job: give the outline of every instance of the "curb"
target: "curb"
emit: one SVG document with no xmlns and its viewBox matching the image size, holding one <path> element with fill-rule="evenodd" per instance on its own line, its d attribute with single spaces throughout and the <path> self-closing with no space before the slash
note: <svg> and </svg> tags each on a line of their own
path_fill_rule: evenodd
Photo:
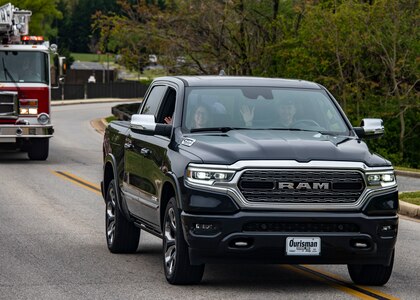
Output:
<svg viewBox="0 0 420 300">
<path fill-rule="evenodd" d="M 409 203 L 399 200 L 399 214 L 407 216 L 413 218 L 420 219 L 420 206 L 413 204 Z"/>
<path fill-rule="evenodd" d="M 398 170 L 394 170 L 396 175 L 416 178 L 420 178 L 420 171 L 419 173 L 417 172 L 408 171 Z"/>
<path fill-rule="evenodd" d="M 104 118 L 100 118 L 89 121 L 91 125 L 99 134 L 103 135 L 108 124 Z"/>
</svg>

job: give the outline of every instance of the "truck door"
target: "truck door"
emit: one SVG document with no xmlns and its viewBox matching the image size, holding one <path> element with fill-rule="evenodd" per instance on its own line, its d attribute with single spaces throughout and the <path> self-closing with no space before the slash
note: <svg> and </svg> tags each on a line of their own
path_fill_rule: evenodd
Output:
<svg viewBox="0 0 420 300">
<path fill-rule="evenodd" d="M 146 141 L 149 137 L 145 135 L 134 132 L 130 130 L 125 141 L 125 145 L 123 187 L 123 191 L 130 213 L 152 225 L 157 225 L 158 221 L 155 216 L 158 208 L 158 203 L 156 185 L 152 179 L 156 175 L 154 169 L 149 162 L 150 158 L 159 160 L 159 156 L 156 150 L 152 147 Z M 151 90 L 145 99 L 141 109 L 141 114 L 157 115 L 160 104 L 165 95 L 168 87 L 164 85 L 156 85 Z"/>
</svg>

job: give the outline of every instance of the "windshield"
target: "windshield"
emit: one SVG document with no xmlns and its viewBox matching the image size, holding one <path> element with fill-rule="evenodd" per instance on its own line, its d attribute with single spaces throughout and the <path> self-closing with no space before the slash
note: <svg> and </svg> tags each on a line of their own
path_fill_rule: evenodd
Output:
<svg viewBox="0 0 420 300">
<path fill-rule="evenodd" d="M 49 77 L 48 76 L 48 58 L 47 54 L 42 52 L 26 51 L 0 51 L 0 82 L 19 82 L 44 83 L 48 84 Z"/>
<path fill-rule="evenodd" d="M 314 131 L 325 133 L 341 135 L 349 135 L 349 130 L 338 110 L 326 93 L 322 90 L 308 89 L 291 89 L 268 87 L 189 87 L 186 94 L 186 99 L 184 108 L 183 127 L 191 131 L 205 131 L 206 128 L 223 131 L 240 128 L 245 129 L 301 130 Z"/>
</svg>

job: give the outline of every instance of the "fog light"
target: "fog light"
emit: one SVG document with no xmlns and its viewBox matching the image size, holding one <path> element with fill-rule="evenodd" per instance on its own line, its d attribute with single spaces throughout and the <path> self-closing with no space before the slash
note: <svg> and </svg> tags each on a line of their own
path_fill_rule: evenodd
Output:
<svg viewBox="0 0 420 300">
<path fill-rule="evenodd" d="M 380 225 L 378 229 L 379 236 L 383 238 L 394 238 L 397 234 L 397 229 L 396 225 L 388 224 L 384 225 Z"/>
<path fill-rule="evenodd" d="M 216 227 L 212 224 L 197 224 L 199 223 L 195 224 L 195 229 L 202 230 L 214 230 L 215 228 Z"/>
<path fill-rule="evenodd" d="M 219 230 L 215 224 L 207 223 L 195 223 L 197 224 L 193 224 L 192 231 L 193 234 L 200 235 L 213 235 L 217 233 L 218 233 Z"/>
</svg>

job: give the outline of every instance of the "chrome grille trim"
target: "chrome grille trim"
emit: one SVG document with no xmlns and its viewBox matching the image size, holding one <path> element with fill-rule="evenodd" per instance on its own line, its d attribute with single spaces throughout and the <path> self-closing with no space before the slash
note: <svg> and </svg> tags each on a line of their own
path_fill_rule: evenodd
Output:
<svg viewBox="0 0 420 300">
<path fill-rule="evenodd" d="M 358 171 L 336 171 L 330 170 L 326 171 L 318 170 L 309 170 L 305 171 L 297 170 L 246 170 L 242 175 L 238 183 L 238 188 L 246 200 L 252 202 L 294 203 L 353 203 L 357 201 L 362 193 L 365 187 L 363 175 Z M 328 183 L 331 189 L 281 189 L 276 187 L 278 182 L 303 183 L 309 184 L 314 183 Z M 261 183 L 265 183 L 267 188 L 255 188 Z M 245 182 L 248 187 L 243 187 Z M 343 188 L 338 188 L 340 184 Z"/>
<path fill-rule="evenodd" d="M 238 188 L 239 179 L 246 170 L 269 170 L 316 171 L 348 171 L 353 172 L 357 171 L 363 175 L 367 173 L 385 171 L 393 172 L 392 166 L 374 167 L 368 167 L 363 163 L 359 162 L 321 161 L 311 161 L 306 163 L 302 163 L 292 160 L 287 161 L 283 160 L 265 160 L 261 161 L 255 160 L 239 161 L 231 165 L 201 164 L 188 164 L 192 167 L 213 169 L 226 170 L 235 170 L 236 174 L 230 182 L 219 183 L 209 186 L 184 180 L 185 186 L 201 191 L 223 193 L 229 195 L 241 208 L 245 209 L 262 210 L 285 211 L 359 211 L 370 198 L 393 192 L 398 190 L 396 184 L 384 187 L 368 187 L 364 177 L 364 184 L 365 188 L 356 202 L 352 203 L 284 203 L 262 202 L 253 202 L 247 201 Z"/>
<path fill-rule="evenodd" d="M 0 91 L 0 118 L 2 117 L 11 118 L 9 117 L 17 118 L 18 114 L 18 101 L 17 92 L 5 91 Z"/>
</svg>

